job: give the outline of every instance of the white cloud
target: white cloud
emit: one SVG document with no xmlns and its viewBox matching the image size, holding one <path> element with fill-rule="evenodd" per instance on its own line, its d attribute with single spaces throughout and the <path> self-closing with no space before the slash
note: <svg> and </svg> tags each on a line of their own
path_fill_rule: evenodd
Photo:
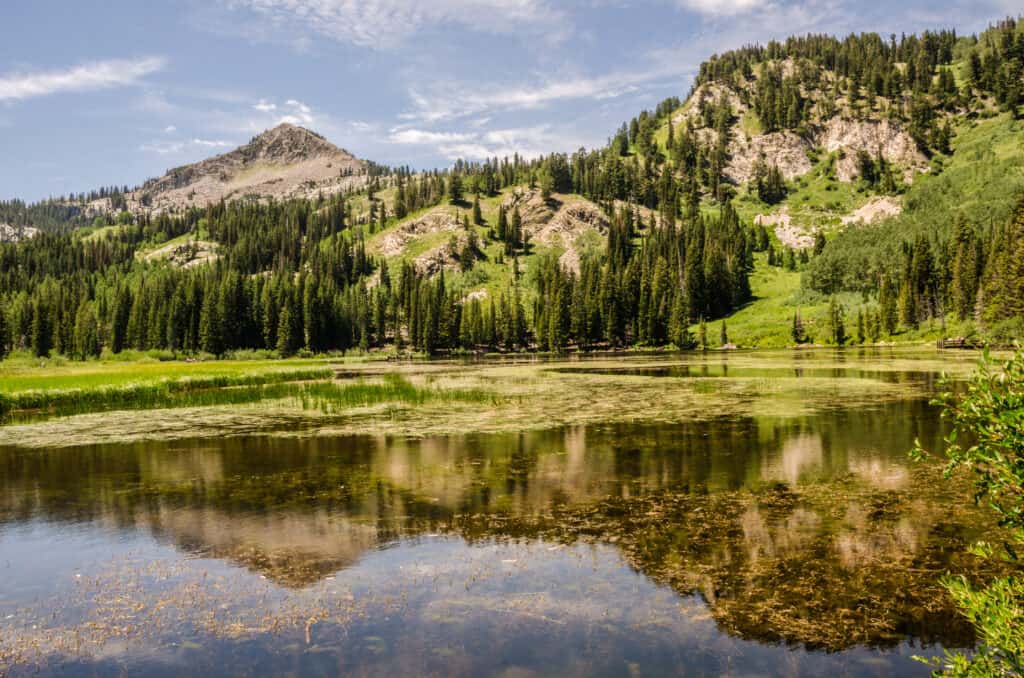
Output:
<svg viewBox="0 0 1024 678">
<path fill-rule="evenodd" d="M 276 110 L 277 107 L 276 104 L 269 102 L 264 99 L 260 99 L 258 103 L 253 106 L 254 109 L 261 112 L 268 112 Z"/>
<path fill-rule="evenodd" d="M 511 128 L 479 132 L 434 131 L 411 128 L 392 128 L 387 140 L 394 144 L 427 146 L 439 155 L 452 160 L 460 159 L 477 160 L 495 157 L 510 156 L 517 153 L 524 157 L 535 157 L 559 150 L 569 150 L 582 145 L 573 132 L 562 133 L 554 131 L 550 124 L 530 127 Z"/>
<path fill-rule="evenodd" d="M 288 112 L 278 117 L 274 124 L 289 124 L 305 126 L 315 125 L 319 119 L 319 116 L 315 115 L 311 107 L 295 99 L 290 99 L 285 102 L 284 107 Z"/>
<path fill-rule="evenodd" d="M 15 74 L 0 76 L 0 100 L 20 100 L 64 92 L 81 92 L 98 90 L 137 84 L 143 77 L 164 68 L 166 61 L 160 57 L 149 57 L 137 60 L 112 60 L 87 63 L 67 69 Z"/>
<path fill-rule="evenodd" d="M 235 145 L 231 142 L 223 140 L 214 140 L 198 138 L 191 138 L 193 139 L 169 141 L 158 140 L 143 144 L 138 149 L 144 152 L 155 153 L 160 155 L 179 154 L 188 151 L 198 149 L 206 149 L 229 148 Z"/>
<path fill-rule="evenodd" d="M 391 130 L 389 138 L 392 143 L 418 145 L 448 144 L 468 141 L 474 139 L 476 135 L 451 132 L 437 132 L 414 129 L 396 129 Z"/>
<path fill-rule="evenodd" d="M 177 131 L 177 127 L 173 125 L 169 125 L 163 129 L 164 133 L 169 134 L 173 133 Z"/>
<path fill-rule="evenodd" d="M 774 4 L 763 0 L 679 0 L 679 4 L 686 9 L 702 14 L 714 16 L 733 16 L 743 13 L 768 8 Z"/>
<path fill-rule="evenodd" d="M 563 13 L 547 4 L 546 0 L 431 0 L 427 2 L 414 2 L 407 0 L 221 0 L 231 10 L 247 9 L 268 20 L 272 29 L 288 28 L 314 32 L 332 39 L 367 48 L 384 48 L 398 45 L 425 28 L 443 24 L 456 24 L 484 32 L 505 34 L 527 30 L 548 35 L 565 34 L 566 20 Z"/>
<path fill-rule="evenodd" d="M 468 83 L 451 83 L 436 87 L 428 93 L 414 89 L 409 91 L 414 109 L 401 115 L 401 119 L 435 123 L 441 121 L 499 111 L 534 109 L 564 101 L 587 99 L 598 101 L 609 99 L 636 92 L 647 85 L 688 72 L 691 66 L 675 62 L 664 62 L 636 72 L 621 72 L 593 78 L 560 77 L 537 83 L 516 83 L 484 88 Z"/>
</svg>

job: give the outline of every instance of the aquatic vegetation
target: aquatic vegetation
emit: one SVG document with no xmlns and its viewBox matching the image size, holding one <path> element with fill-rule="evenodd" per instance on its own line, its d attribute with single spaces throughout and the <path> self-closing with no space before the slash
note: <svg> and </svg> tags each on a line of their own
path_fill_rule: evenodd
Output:
<svg viewBox="0 0 1024 678">
<path fill-rule="evenodd" d="M 212 388 L 136 399 L 120 398 L 101 410 L 120 409 L 117 418 L 90 414 L 91 407 L 64 411 L 75 416 L 22 415 L 0 428 L 0 444 L 57 447 L 103 441 L 123 441 L 262 433 L 283 436 L 370 434 L 422 436 L 549 429 L 554 427 L 636 421 L 681 422 L 734 417 L 800 417 L 823 411 L 875 406 L 929 394 L 937 377 L 932 371 L 943 363 L 932 354 L 898 353 L 890 359 L 873 353 L 862 358 L 832 351 L 720 354 L 571 361 L 521 361 L 443 362 L 347 365 L 337 383 L 350 385 L 343 390 L 314 380 L 302 388 Z M 956 376 L 971 369 L 953 360 L 948 365 Z M 174 408 L 173 414 L 160 412 L 161 408 Z"/>
</svg>

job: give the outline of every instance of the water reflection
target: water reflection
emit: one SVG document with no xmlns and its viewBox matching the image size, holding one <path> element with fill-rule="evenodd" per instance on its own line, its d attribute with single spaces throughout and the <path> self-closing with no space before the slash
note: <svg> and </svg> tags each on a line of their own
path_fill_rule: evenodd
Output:
<svg viewBox="0 0 1024 678">
<path fill-rule="evenodd" d="M 934 410 L 919 399 L 801 418 L 745 418 L 670 425 L 621 424 L 509 434 L 413 439 L 384 437 L 278 438 L 270 436 L 37 450 L 0 447 L 0 548 L 10 573 L 0 590 L 0 637 L 26 615 L 50 616 L 49 633 L 22 625 L 5 634 L 37 647 L 55 643 L 57 661 L 92 674 L 112 667 L 71 643 L 84 628 L 103 629 L 130 608 L 154 628 L 145 643 L 179 658 L 186 641 L 203 646 L 186 660 L 223 672 L 222 654 L 246 666 L 292 671 L 402 672 L 421 655 L 457 674 L 501 673 L 495 667 L 544 673 L 673 672 L 682 665 L 711 675 L 739 667 L 809 675 L 839 668 L 851 674 L 914 670 L 906 657 L 922 643 L 964 646 L 973 638 L 935 583 L 939 573 L 975 567 L 962 551 L 985 525 L 934 469 L 910 468 L 904 454 L 916 438 L 933 447 L 942 433 Z M 148 672 L 173 671 L 113 642 L 128 625 L 124 622 L 95 642 L 107 654 Z M 322 660 L 310 657 L 314 624 L 323 641 Z M 89 586 L 62 589 L 72 575 L 85 576 Z"/>
</svg>

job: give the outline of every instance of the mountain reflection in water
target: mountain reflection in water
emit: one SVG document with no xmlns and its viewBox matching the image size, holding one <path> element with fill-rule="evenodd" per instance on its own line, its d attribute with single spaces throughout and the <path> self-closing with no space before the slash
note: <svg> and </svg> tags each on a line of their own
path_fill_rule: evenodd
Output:
<svg viewBox="0 0 1024 678">
<path fill-rule="evenodd" d="M 247 437 L 50 450 L 0 449 L 0 545 L 20 584 L 0 594 L 0 621 L 11 610 L 47 612 L 37 577 L 30 563 L 32 538 L 86 539 L 94 550 L 113 542 L 132 545 L 121 561 L 79 563 L 97 590 L 137 575 L 140 562 L 160 562 L 175 571 L 137 585 L 135 604 L 150 610 L 174 576 L 202 578 L 181 589 L 207 594 L 217 576 L 227 601 L 203 597 L 204 605 L 238 608 L 238 621 L 260 652 L 290 656 L 256 613 L 272 601 L 315 600 L 330 613 L 330 604 L 363 605 L 332 632 L 350 640 L 355 627 L 386 644 L 419 637 L 419 625 L 492 611 L 474 630 L 463 628 L 456 652 L 468 673 L 491 672 L 488 650 L 470 640 L 487 625 L 535 644 L 571 642 L 558 634 L 586 633 L 575 640 L 617 662 L 647 643 L 652 653 L 628 660 L 659 673 L 700 653 L 709 674 L 735 662 L 782 661 L 799 649 L 801 673 L 835 665 L 915 669 L 906 657 L 918 645 L 965 646 L 973 639 L 936 582 L 939 574 L 973 567 L 963 548 L 981 531 L 979 517 L 932 468 L 910 466 L 904 455 L 916 436 L 933 445 L 941 433 L 935 411 L 919 399 L 858 411 L 841 411 L 800 419 L 746 419 L 669 425 L 627 424 L 512 434 L 418 439 L 379 437 L 307 438 Z M 225 637 L 182 613 L 162 633 L 165 641 L 197 636 L 211 656 L 224 652 Z M 502 556 L 487 567 L 452 575 L 445 592 L 426 573 L 445 570 L 436 558 L 473 562 L 485 552 Z M 349 670 L 378 672 L 382 652 L 396 671 L 403 653 L 390 649 L 356 661 L 353 648 L 339 640 Z M 604 615 L 611 605 L 623 616 L 634 607 L 660 617 L 645 627 L 632 615 L 619 640 L 603 637 L 626 618 Z M 309 644 L 314 625 L 330 637 L 331 614 L 289 619 Z M 65 635 L 89 620 L 88 609 L 63 610 Z M 532 648 L 524 664 L 547 673 L 550 649 Z M 87 672 L 104 667 L 93 660 L 61 658 Z M 239 584 L 248 577 L 263 578 L 259 595 Z M 696 625 L 703 625 L 704 640 L 692 649 Z M 385 570 L 390 579 L 357 587 Z M 714 648 L 753 641 L 745 650 Z M 595 608 L 579 618 L 581 605 Z M 540 632 L 552 624 L 560 633 Z"/>
</svg>

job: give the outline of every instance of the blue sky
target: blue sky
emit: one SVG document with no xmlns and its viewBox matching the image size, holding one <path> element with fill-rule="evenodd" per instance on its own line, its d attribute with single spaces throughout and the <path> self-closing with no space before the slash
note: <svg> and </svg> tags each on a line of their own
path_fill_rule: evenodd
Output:
<svg viewBox="0 0 1024 678">
<path fill-rule="evenodd" d="M 9 0 L 0 11 L 0 198 L 35 199 L 112 184 L 136 184 L 176 166 L 229 150 L 283 120 L 309 127 L 363 158 L 421 168 L 448 166 L 455 158 L 571 150 L 602 145 L 621 122 L 670 95 L 685 96 L 698 63 L 713 52 L 805 32 L 910 32 L 946 26 L 973 33 L 999 17 L 1024 12 L 1024 0 L 919 0 L 875 2 L 848 0 L 652 0 L 628 3 L 611 0 L 432 0 L 423 3 L 394 0 L 62 0 Z"/>
</svg>

